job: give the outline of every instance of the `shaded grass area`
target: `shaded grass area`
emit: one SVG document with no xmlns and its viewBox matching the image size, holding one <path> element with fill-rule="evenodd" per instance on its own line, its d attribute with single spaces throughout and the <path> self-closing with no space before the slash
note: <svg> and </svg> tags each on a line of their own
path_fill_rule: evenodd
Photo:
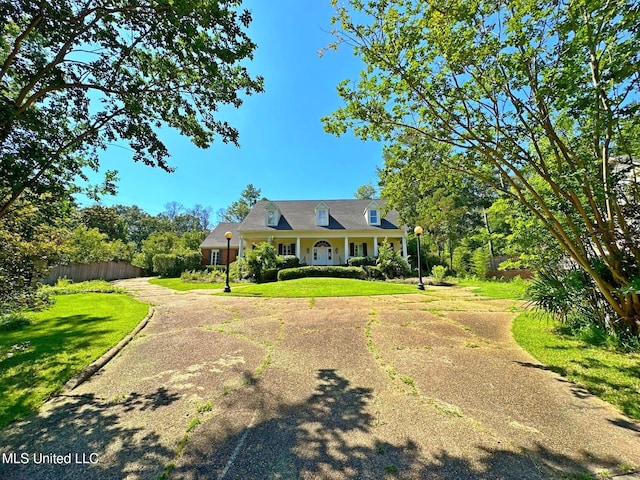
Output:
<svg viewBox="0 0 640 480">
<path fill-rule="evenodd" d="M 457 279 L 457 286 L 462 287 L 472 287 L 472 292 L 479 295 L 502 299 L 525 299 L 528 282 L 518 278 L 512 281 L 494 280 L 481 280 L 469 278 Z"/>
<path fill-rule="evenodd" d="M 115 345 L 140 322 L 148 312 L 148 306 L 125 294 L 87 293 L 56 296 L 56 303 L 45 311 L 24 314 L 30 322 L 17 325 L 15 329 L 4 332 L 0 339 L 0 428 L 17 419 L 39 408 L 47 398 L 59 391 L 64 384 L 76 374 Z"/>
<path fill-rule="evenodd" d="M 232 292 L 222 295 L 251 296 L 293 298 L 335 297 L 354 296 L 387 295 L 420 293 L 415 285 L 411 285 L 376 281 L 368 281 L 353 279 L 329 278 L 301 278 L 292 280 L 258 284 L 239 284 L 231 286 Z"/>
<path fill-rule="evenodd" d="M 573 337 L 562 335 L 558 330 L 559 325 L 546 315 L 542 317 L 529 312 L 524 312 L 514 319 L 512 330 L 515 340 L 526 350 L 549 369 L 586 388 L 589 392 L 618 407 L 628 416 L 640 420 L 640 353 L 626 353 L 607 348 L 594 346 Z"/>
</svg>

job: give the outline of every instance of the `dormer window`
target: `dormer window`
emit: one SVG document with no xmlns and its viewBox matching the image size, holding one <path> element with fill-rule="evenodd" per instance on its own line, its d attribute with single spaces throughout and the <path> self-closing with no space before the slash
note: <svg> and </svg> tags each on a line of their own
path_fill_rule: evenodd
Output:
<svg viewBox="0 0 640 480">
<path fill-rule="evenodd" d="M 316 219 L 316 224 L 319 226 L 329 226 L 329 208 L 323 201 L 322 203 L 315 207 Z"/>
<path fill-rule="evenodd" d="M 276 207 L 273 203 L 269 203 L 265 208 L 265 225 L 269 227 L 275 227 L 278 225 L 280 218 L 280 212 L 277 206 Z"/>
<path fill-rule="evenodd" d="M 364 215 L 368 225 L 381 226 L 381 217 L 380 212 L 379 205 L 376 201 L 372 201 L 364 210 Z"/>
</svg>

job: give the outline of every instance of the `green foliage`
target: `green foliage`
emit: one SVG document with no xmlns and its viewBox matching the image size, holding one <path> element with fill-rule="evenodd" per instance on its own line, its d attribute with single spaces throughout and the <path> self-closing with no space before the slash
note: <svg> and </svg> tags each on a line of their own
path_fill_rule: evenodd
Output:
<svg viewBox="0 0 640 480">
<path fill-rule="evenodd" d="M 262 91 L 262 78 L 252 78 L 243 64 L 251 58 L 256 47 L 245 32 L 251 21 L 251 12 L 238 9 L 238 2 L 202 2 L 187 4 L 166 2 L 146 4 L 125 2 L 111 5 L 65 0 L 54 4 L 28 0 L 19 3 L 5 0 L 1 3 L 0 82 L 3 86 L 0 106 L 0 218 L 20 196 L 30 200 L 47 191 L 56 198 L 65 197 L 75 189 L 76 176 L 86 180 L 83 168 L 99 169 L 99 151 L 119 140 L 127 142 L 135 160 L 170 171 L 167 161 L 170 154 L 158 133 L 158 126 L 171 127 L 192 140 L 198 147 L 207 148 L 215 138 L 238 145 L 238 132 L 219 116 L 220 105 L 241 106 L 244 96 Z M 104 185 L 87 189 L 89 193 L 114 192 L 117 172 L 107 172 Z M 91 50 L 79 55 L 83 46 Z"/>
<path fill-rule="evenodd" d="M 263 272 L 277 267 L 277 252 L 274 246 L 268 242 L 262 242 L 246 253 L 246 260 L 249 270 L 249 275 L 259 282 L 263 281 Z"/>
<path fill-rule="evenodd" d="M 104 280 L 94 280 L 76 283 L 64 278 L 57 279 L 56 286 L 51 286 L 43 285 L 41 288 L 42 291 L 50 295 L 61 295 L 93 293 L 126 293 L 125 288 L 117 287 L 111 283 Z"/>
<path fill-rule="evenodd" d="M 477 278 L 481 279 L 485 279 L 489 271 L 489 265 L 490 255 L 485 247 L 480 247 L 474 251 L 472 258 L 472 272 Z"/>
<path fill-rule="evenodd" d="M 221 214 L 221 220 L 227 222 L 241 222 L 249 213 L 251 209 L 260 198 L 261 190 L 255 188 L 252 184 L 248 184 L 241 194 L 239 199 L 228 206 Z M 263 201 L 266 198 L 262 197 Z"/>
<path fill-rule="evenodd" d="M 249 280 L 252 276 L 249 265 L 245 257 L 238 257 L 235 261 L 231 263 L 229 273 L 230 273 L 230 277 L 238 281 Z"/>
<path fill-rule="evenodd" d="M 531 299 L 533 305 L 552 316 L 555 320 L 562 323 L 570 333 L 594 344 L 611 342 L 615 338 L 615 343 L 626 344 L 634 344 L 638 339 L 632 330 L 622 325 L 616 325 L 616 316 L 600 292 L 596 289 L 592 278 L 579 268 L 563 269 L 550 267 L 538 272 L 536 276 L 531 282 L 527 290 L 527 294 Z"/>
<path fill-rule="evenodd" d="M 38 205 L 29 202 L 17 201 L 11 213 L 0 219 L 0 316 L 27 308 L 38 309 L 48 305 L 47 295 L 38 290 L 40 280 L 48 270 L 48 264 L 57 261 L 61 253 L 61 229 L 49 222 L 48 214 L 53 211 L 62 216 L 65 208 L 58 203 L 48 201 L 48 197 L 44 197 L 39 200 Z"/>
<path fill-rule="evenodd" d="M 225 278 L 225 271 L 217 269 L 215 270 L 191 270 L 183 271 L 180 276 L 180 280 L 187 283 L 219 283 L 224 282 Z"/>
<path fill-rule="evenodd" d="M 71 231 L 65 242 L 65 253 L 62 259 L 65 263 L 85 263 L 113 261 L 131 261 L 133 257 L 133 244 L 128 245 L 120 240 L 109 241 L 107 235 L 101 232 L 96 228 L 88 228 L 83 225 Z"/>
<path fill-rule="evenodd" d="M 367 278 L 374 280 L 384 280 L 387 278 L 381 266 L 377 265 L 366 265 L 362 267 L 366 273 Z"/>
<path fill-rule="evenodd" d="M 7 332 L 20 329 L 31 324 L 30 320 L 22 314 L 14 312 L 3 315 L 0 316 L 0 332 Z"/>
<path fill-rule="evenodd" d="M 472 260 L 472 255 L 470 250 L 464 245 L 456 247 L 453 253 L 452 267 L 457 276 L 461 277 L 465 277 L 471 273 Z"/>
<path fill-rule="evenodd" d="M 302 267 L 279 270 L 277 277 L 278 281 L 282 281 L 307 277 L 331 277 L 340 278 L 365 279 L 366 275 L 365 271 L 359 267 L 322 266 L 308 266 Z"/>
<path fill-rule="evenodd" d="M 498 194 L 516 204 L 518 243 L 530 246 L 535 255 L 552 255 L 559 249 L 587 273 L 621 322 L 637 334 L 640 323 L 640 297 L 622 292 L 640 272 L 640 215 L 636 160 L 640 151 L 640 117 L 637 68 L 640 34 L 636 1 L 544 2 L 517 1 L 506 3 L 483 0 L 469 4 L 457 0 L 447 4 L 446 15 L 438 3 L 409 0 L 351 0 L 345 3 L 334 2 L 335 47 L 349 45 L 364 64 L 357 81 L 341 81 L 337 90 L 345 105 L 323 120 L 327 132 L 340 135 L 351 129 L 358 137 L 382 142 L 385 165 L 380 175 L 383 190 L 408 224 L 422 222 L 441 253 L 443 237 L 451 254 L 466 224 L 457 189 L 465 190 L 469 176 L 488 186 L 486 200 L 493 201 Z M 481 242 L 505 242 L 500 248 L 508 249 L 508 232 L 487 230 Z M 607 269 L 595 269 L 595 259 L 605 262 Z M 484 192 L 478 191 L 477 199 L 483 200 Z"/>
<path fill-rule="evenodd" d="M 376 197 L 377 193 L 376 189 L 370 181 L 369 183 L 361 185 L 354 193 L 354 197 L 357 199 L 372 199 Z"/>
<path fill-rule="evenodd" d="M 386 278 L 390 279 L 407 276 L 409 268 L 407 263 L 398 252 L 393 249 L 385 237 L 382 244 L 379 248 L 376 264 Z"/>
<path fill-rule="evenodd" d="M 443 266 L 439 265 L 437 265 L 432 268 L 431 275 L 435 284 L 437 285 L 441 284 L 444 280 L 446 276 L 447 272 L 447 268 Z"/>
<path fill-rule="evenodd" d="M 160 253 L 153 256 L 152 260 L 153 266 L 153 271 L 163 277 L 178 277 L 182 271 L 181 264 L 178 255 L 169 253 Z"/>
<path fill-rule="evenodd" d="M 153 271 L 163 277 L 176 277 L 186 270 L 193 270 L 198 266 L 201 258 L 201 253 L 198 251 L 185 251 L 178 253 L 161 253 L 154 255 L 152 260 L 153 264 Z"/>
<path fill-rule="evenodd" d="M 278 269 L 295 268 L 300 266 L 300 262 L 299 258 L 294 255 L 286 255 L 284 256 L 277 256 L 276 261 Z"/>
<path fill-rule="evenodd" d="M 127 237 L 126 224 L 123 219 L 118 214 L 114 207 L 105 207 L 97 204 L 80 210 L 80 219 L 83 225 L 88 229 L 96 229 L 107 237 L 109 241 L 119 240 L 123 242 L 127 242 Z"/>
<path fill-rule="evenodd" d="M 376 265 L 376 261 L 377 261 L 376 257 L 368 256 L 366 257 L 350 257 L 347 261 L 347 265 L 350 266 L 357 267 L 372 266 Z"/>
</svg>

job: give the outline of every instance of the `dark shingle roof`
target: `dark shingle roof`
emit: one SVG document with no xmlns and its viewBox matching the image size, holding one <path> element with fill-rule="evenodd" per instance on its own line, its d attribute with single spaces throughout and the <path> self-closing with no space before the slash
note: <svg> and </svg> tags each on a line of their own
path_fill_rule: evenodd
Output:
<svg viewBox="0 0 640 480">
<path fill-rule="evenodd" d="M 352 200 L 297 200 L 275 201 L 261 201 L 256 203 L 248 215 L 240 225 L 239 232 L 263 230 L 285 231 L 289 230 L 304 231 L 349 230 L 386 230 L 401 229 L 403 225 L 399 224 L 397 211 L 391 210 L 382 218 L 379 226 L 368 224 L 364 212 L 367 207 L 374 201 L 382 208 L 386 201 L 378 199 L 372 200 L 368 199 L 362 200 L 350 199 Z M 279 208 L 281 217 L 277 226 L 273 227 L 265 227 L 265 206 L 272 204 Z M 316 221 L 315 208 L 324 202 L 329 208 L 329 226 L 317 226 Z"/>
<path fill-rule="evenodd" d="M 199 248 L 226 248 L 227 244 L 227 240 L 224 234 L 228 231 L 232 232 L 234 239 L 239 239 L 238 228 L 241 223 L 227 222 L 221 222 L 213 229 L 201 244 Z M 231 242 L 237 245 L 237 241 L 232 238 Z"/>
</svg>

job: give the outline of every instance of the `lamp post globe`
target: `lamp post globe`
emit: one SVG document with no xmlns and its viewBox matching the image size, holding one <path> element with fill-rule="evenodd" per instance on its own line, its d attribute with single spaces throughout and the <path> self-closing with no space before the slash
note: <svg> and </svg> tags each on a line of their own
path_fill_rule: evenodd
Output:
<svg viewBox="0 0 640 480">
<path fill-rule="evenodd" d="M 419 278 L 417 288 L 420 290 L 424 290 L 424 285 L 422 281 L 421 265 L 420 242 L 420 237 L 423 232 L 423 228 L 420 226 L 416 226 L 414 229 L 414 233 L 416 234 L 417 240 L 417 260 L 418 274 Z"/>
<path fill-rule="evenodd" d="M 227 248 L 226 271 L 226 283 L 224 288 L 224 292 L 227 293 L 231 292 L 230 285 L 229 286 L 230 253 L 230 243 L 231 239 L 233 236 L 232 232 L 228 231 L 225 233 L 225 237 L 227 240 Z"/>
</svg>

